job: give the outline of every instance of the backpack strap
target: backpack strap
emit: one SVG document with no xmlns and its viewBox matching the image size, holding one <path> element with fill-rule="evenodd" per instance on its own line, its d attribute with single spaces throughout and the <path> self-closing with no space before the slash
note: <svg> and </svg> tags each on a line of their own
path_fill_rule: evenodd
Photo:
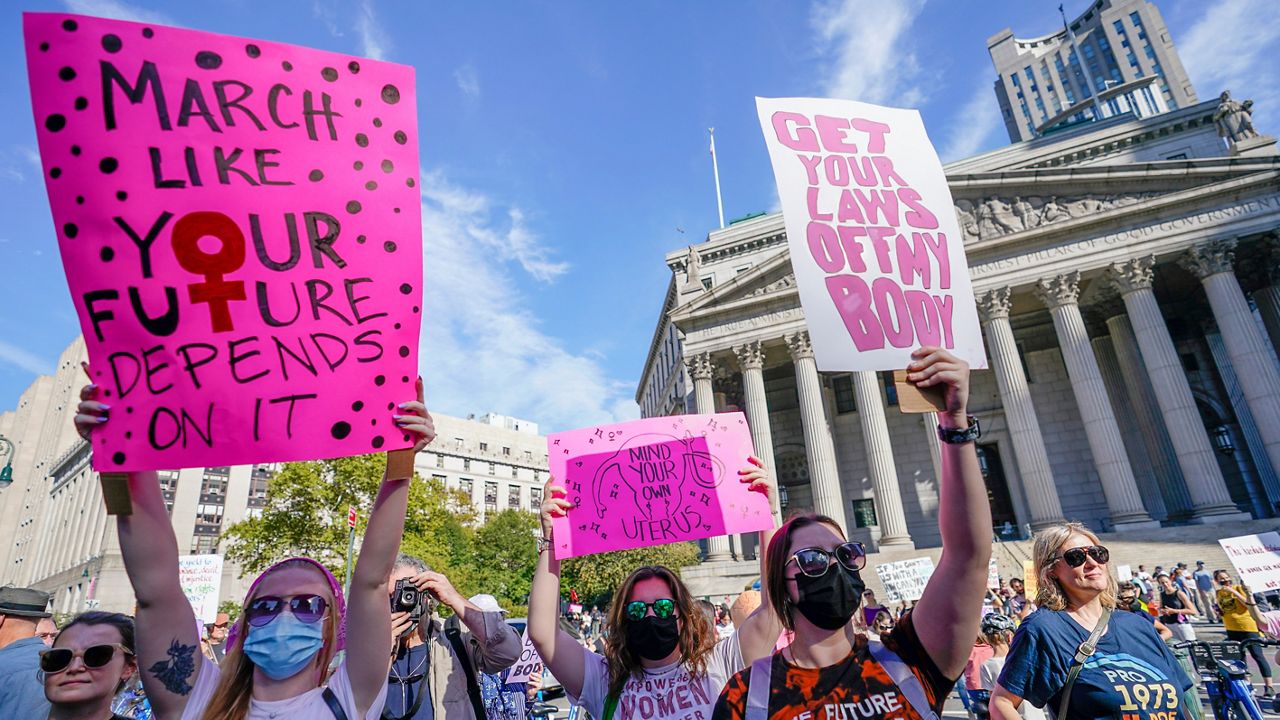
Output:
<svg viewBox="0 0 1280 720">
<path fill-rule="evenodd" d="M 928 701 L 923 685 L 908 665 L 895 653 L 879 641 L 871 640 L 868 643 L 870 654 L 886 671 L 909 705 L 914 708 L 923 720 L 939 720 Z"/>
<path fill-rule="evenodd" d="M 751 666 L 750 677 L 744 720 L 768 720 L 768 705 L 771 682 L 771 673 L 773 658 L 771 654 L 754 661 Z"/>
<path fill-rule="evenodd" d="M 1058 709 L 1054 716 L 1056 720 L 1066 720 L 1071 692 L 1075 682 L 1085 663 L 1094 653 L 1098 643 L 1109 622 L 1113 609 L 1104 607 L 1103 612 L 1088 638 L 1079 646 L 1073 658 L 1073 663 L 1069 671 L 1067 679 L 1063 688 Z"/>
<path fill-rule="evenodd" d="M 332 689 L 326 686 L 322 693 L 322 697 L 331 712 L 336 720 L 349 720 L 347 715 L 341 705 Z"/>
<path fill-rule="evenodd" d="M 478 720 L 486 720 L 486 713 L 478 684 L 471 660 L 470 655 L 466 652 L 462 642 L 460 629 L 456 627 L 450 627 L 445 630 L 445 634 L 452 647 L 463 670 L 467 681 L 468 691 L 475 715 Z"/>
<path fill-rule="evenodd" d="M 612 720 L 616 710 L 619 699 L 619 697 L 611 694 L 606 697 L 601 720 Z"/>
</svg>

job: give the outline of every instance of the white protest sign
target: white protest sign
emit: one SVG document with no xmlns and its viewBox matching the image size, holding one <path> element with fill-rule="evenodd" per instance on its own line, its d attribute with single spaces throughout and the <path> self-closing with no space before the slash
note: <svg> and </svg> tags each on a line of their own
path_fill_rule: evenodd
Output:
<svg viewBox="0 0 1280 720">
<path fill-rule="evenodd" d="M 892 370 L 906 368 L 914 347 L 945 346 L 976 369 L 987 365 L 961 233 L 944 171 L 917 111 L 843 100 L 807 98 L 757 99 L 757 110 L 772 162 L 786 227 L 790 257 L 818 368 L 824 371 Z"/>
<path fill-rule="evenodd" d="M 989 562 L 988 570 L 987 587 L 994 590 L 999 589 L 999 565 L 997 559 L 993 557 Z"/>
<path fill-rule="evenodd" d="M 505 683 L 527 683 L 532 676 L 541 674 L 543 666 L 542 660 L 534 647 L 526 629 L 523 636 L 522 648 L 519 658 L 513 665 Z"/>
<path fill-rule="evenodd" d="M 1242 583 L 1246 585 L 1254 592 L 1262 592 L 1280 589 L 1280 533 L 1272 531 L 1265 533 L 1219 539 L 1220 544 L 1235 568 Z"/>
<path fill-rule="evenodd" d="M 1118 582 L 1125 582 L 1131 580 L 1133 577 L 1131 566 L 1126 564 L 1127 565 L 1119 565 L 1116 568 Z"/>
<path fill-rule="evenodd" d="M 179 573 L 181 586 L 191 604 L 197 619 L 204 624 L 213 624 L 216 620 L 223 566 L 223 558 L 218 555 L 189 555 L 179 557 Z"/>
<path fill-rule="evenodd" d="M 919 600 L 934 569 L 933 560 L 927 557 L 897 562 L 878 564 L 875 569 L 885 589 L 887 601 L 893 603 Z"/>
</svg>

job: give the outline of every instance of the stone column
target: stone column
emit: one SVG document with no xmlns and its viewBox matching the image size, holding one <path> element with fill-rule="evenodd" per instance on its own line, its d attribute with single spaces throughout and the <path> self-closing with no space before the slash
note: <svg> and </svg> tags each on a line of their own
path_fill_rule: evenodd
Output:
<svg viewBox="0 0 1280 720">
<path fill-rule="evenodd" d="M 878 544 L 883 547 L 900 546 L 914 548 L 914 544 L 908 532 L 885 413 L 878 374 L 874 371 L 853 372 L 852 382 L 874 496 L 874 502 L 881 535 Z"/>
<path fill-rule="evenodd" d="M 1264 241 L 1265 261 L 1264 286 L 1253 292 L 1252 296 L 1265 327 L 1273 349 L 1280 355 L 1280 283 L 1280 233 L 1273 233 Z"/>
<path fill-rule="evenodd" d="M 694 384 L 695 412 L 699 414 L 715 413 L 713 386 L 713 376 L 715 368 L 709 353 L 701 353 L 691 357 L 686 361 L 689 372 Z M 732 560 L 732 556 L 728 536 L 716 536 L 707 539 L 707 552 L 705 560 L 711 562 Z"/>
<path fill-rule="evenodd" d="M 814 508 L 816 512 L 829 516 L 838 523 L 847 536 L 847 517 L 831 433 L 825 413 L 821 380 L 817 370 L 808 331 L 786 335 L 785 339 L 795 366 L 802 423 Z"/>
<path fill-rule="evenodd" d="M 1182 476 L 1186 479 L 1193 506 L 1193 518 L 1203 521 L 1213 521 L 1220 516 L 1228 520 L 1241 518 L 1231 499 L 1195 402 L 1187 378 L 1152 289 L 1154 255 L 1111 265 L 1109 279 L 1124 301 L 1150 382 L 1170 437 Z"/>
<path fill-rule="evenodd" d="M 756 455 L 776 480 L 778 471 L 775 461 L 770 419 L 767 404 L 763 373 L 766 358 L 766 354 L 762 341 L 753 341 L 734 348 L 742 373 L 746 414 Z M 779 500 L 776 495 L 770 499 L 775 518 L 780 518 Z"/>
<path fill-rule="evenodd" d="M 978 298 L 978 307 L 982 316 L 990 357 L 1010 435 L 1019 476 L 1025 492 L 1030 513 L 1029 523 L 1036 530 L 1064 520 L 1063 514 L 1035 409 L 1009 320 L 1011 289 L 1006 287 L 987 292 Z"/>
<path fill-rule="evenodd" d="M 1095 465 L 1101 480 L 1112 522 L 1118 530 L 1159 527 L 1146 512 L 1122 442 L 1120 432 L 1087 333 L 1078 303 L 1080 275 L 1077 271 L 1039 281 L 1036 290 L 1037 296 L 1050 310 L 1064 360 L 1084 426 Z"/>
<path fill-rule="evenodd" d="M 1134 414 L 1156 477 L 1161 479 L 1159 485 L 1170 520 L 1184 520 L 1192 515 L 1192 502 L 1162 416 L 1128 315 L 1119 313 L 1107 318 L 1106 323 L 1125 384 L 1131 400 L 1131 412 Z"/>
<path fill-rule="evenodd" d="M 1135 402 L 1131 397 L 1122 374 L 1112 338 L 1105 333 L 1092 338 L 1091 344 L 1103 378 L 1105 389 L 1112 403 L 1112 409 L 1124 438 L 1140 437 L 1142 433 L 1136 411 Z M 1125 447 L 1145 508 L 1153 519 L 1164 521 L 1168 515 L 1152 460 L 1148 456 L 1145 444 L 1140 442 L 1126 442 Z M 1090 319 L 1091 330 L 1098 326 Z"/>
<path fill-rule="evenodd" d="M 1250 411 L 1255 421 L 1266 449 L 1266 454 L 1273 468 L 1280 469 L 1280 371 L 1258 325 L 1253 316 L 1233 269 L 1236 240 L 1213 241 L 1192 249 L 1182 257 L 1182 264 L 1201 279 L 1230 361 L 1236 373 Z"/>
</svg>

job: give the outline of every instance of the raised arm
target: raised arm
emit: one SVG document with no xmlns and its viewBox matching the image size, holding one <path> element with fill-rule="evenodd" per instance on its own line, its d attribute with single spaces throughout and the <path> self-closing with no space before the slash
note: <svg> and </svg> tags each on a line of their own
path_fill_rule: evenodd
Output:
<svg viewBox="0 0 1280 720">
<path fill-rule="evenodd" d="M 467 627 L 478 648 L 477 666 L 484 672 L 496 673 L 513 665 L 519 657 L 522 647 L 521 637 L 514 628 L 507 624 L 501 613 L 496 611 L 486 612 L 475 605 L 457 591 L 445 575 L 430 570 L 416 575 L 413 581 L 420 591 L 433 593 L 443 604 L 450 607 L 463 625 Z"/>
<path fill-rule="evenodd" d="M 139 629 L 136 639 L 137 661 L 145 689 L 157 717 L 177 717 L 182 714 L 203 662 L 194 612 L 180 585 L 178 562 L 178 545 L 155 472 L 128 473 L 128 483 L 133 505 L 133 514 L 117 516 L 118 535 L 125 567 L 137 600 L 136 624 Z M 98 400 L 99 388 L 92 384 L 82 389 L 75 422 L 78 432 L 92 443 L 92 430 L 108 421 L 110 407 Z"/>
<path fill-rule="evenodd" d="M 919 636 L 922 645 L 944 676 L 957 678 L 964 668 L 978 630 L 991 550 L 991 517 L 987 494 L 973 441 L 961 444 L 941 443 L 942 473 L 939 496 L 939 525 L 943 549 L 938 565 L 913 613 L 915 627 L 921 629 Z M 966 363 L 942 348 L 922 348 L 913 352 L 913 361 L 908 367 L 907 379 L 921 387 L 942 386 L 945 390 L 945 410 L 937 414 L 942 428 L 963 429 L 968 427 L 967 408 L 969 389 L 969 369 Z"/>
<path fill-rule="evenodd" d="M 530 639 L 546 666 L 561 683 L 567 694 L 575 698 L 581 696 L 585 673 L 586 651 L 574 638 L 559 627 L 560 562 L 554 558 L 549 542 L 541 544 L 532 584 L 529 605 L 528 631 Z M 550 477 L 544 489 L 541 517 L 543 538 L 547 541 L 552 539 L 552 517 L 563 517 L 573 505 L 566 497 L 566 490 Z"/>
<path fill-rule="evenodd" d="M 348 643 L 346 668 L 360 716 L 364 716 L 386 683 L 387 660 L 391 652 L 391 615 L 386 586 L 387 580 L 392 571 L 402 536 L 415 455 L 435 438 L 434 424 L 424 405 L 422 380 L 417 381 L 417 401 L 399 405 L 401 413 L 394 416 L 394 422 L 403 430 L 418 437 L 413 449 L 387 452 L 387 469 L 372 510 L 360 553 L 352 577 L 347 614 L 347 636 L 353 640 Z"/>
<path fill-rule="evenodd" d="M 758 533 L 758 555 L 761 583 L 761 604 L 736 630 L 737 637 L 744 667 L 749 666 L 757 659 L 771 655 L 784 628 L 780 620 L 773 611 L 768 600 L 766 577 L 767 563 L 767 549 L 776 530 L 776 525 Z M 757 457 L 749 458 L 752 466 L 739 471 L 741 481 L 749 484 L 750 490 L 763 493 L 772 500 L 777 492 L 776 479 Z"/>
</svg>

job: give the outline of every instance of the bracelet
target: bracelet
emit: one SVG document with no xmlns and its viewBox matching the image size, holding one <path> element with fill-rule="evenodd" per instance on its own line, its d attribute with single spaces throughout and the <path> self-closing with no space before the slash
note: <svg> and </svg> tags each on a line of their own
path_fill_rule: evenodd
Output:
<svg viewBox="0 0 1280 720">
<path fill-rule="evenodd" d="M 540 554 L 552 548 L 553 544 L 552 539 L 544 537 L 539 537 L 537 541 L 537 552 Z"/>
<path fill-rule="evenodd" d="M 963 429 L 957 429 L 943 428 L 940 424 L 937 429 L 939 440 L 948 444 L 963 444 L 977 440 L 981 435 L 981 428 L 978 419 L 972 415 L 967 415 L 968 427 Z"/>
</svg>

